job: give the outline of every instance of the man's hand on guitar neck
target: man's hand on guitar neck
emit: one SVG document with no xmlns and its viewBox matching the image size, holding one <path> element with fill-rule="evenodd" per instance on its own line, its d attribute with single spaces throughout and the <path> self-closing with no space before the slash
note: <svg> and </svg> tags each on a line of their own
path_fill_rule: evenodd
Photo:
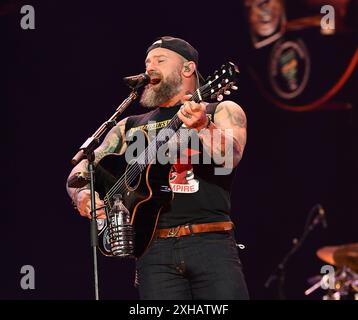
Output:
<svg viewBox="0 0 358 320">
<path fill-rule="evenodd" d="M 75 201 L 75 203 L 79 212 L 80 212 L 81 216 L 91 219 L 91 203 L 90 190 L 88 189 L 81 189 L 77 194 Z M 104 206 L 104 202 L 100 199 L 98 194 L 99 193 L 95 192 L 96 207 L 97 209 Z M 100 219 L 104 219 L 106 218 L 106 214 L 104 208 L 97 210 L 97 218 Z"/>
<path fill-rule="evenodd" d="M 195 129 L 199 132 L 203 128 L 207 127 L 209 121 L 206 114 L 206 107 L 204 103 L 197 103 L 193 101 L 189 101 L 192 95 L 185 95 L 182 99 L 183 105 L 178 112 L 178 116 L 183 122 L 187 128 L 191 128 Z"/>
</svg>

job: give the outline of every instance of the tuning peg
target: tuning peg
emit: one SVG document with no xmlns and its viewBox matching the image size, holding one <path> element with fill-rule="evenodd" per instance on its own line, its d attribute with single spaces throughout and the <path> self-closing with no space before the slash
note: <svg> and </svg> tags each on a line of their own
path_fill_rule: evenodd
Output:
<svg viewBox="0 0 358 320">
<path fill-rule="evenodd" d="M 217 101 L 222 101 L 223 99 L 223 95 L 221 94 L 217 96 Z"/>
<path fill-rule="evenodd" d="M 227 90 L 225 91 L 224 92 L 225 95 L 230 95 L 231 93 L 231 91 Z"/>
<path fill-rule="evenodd" d="M 232 88 L 232 90 L 238 90 L 238 87 L 234 85 L 230 88 Z"/>
</svg>

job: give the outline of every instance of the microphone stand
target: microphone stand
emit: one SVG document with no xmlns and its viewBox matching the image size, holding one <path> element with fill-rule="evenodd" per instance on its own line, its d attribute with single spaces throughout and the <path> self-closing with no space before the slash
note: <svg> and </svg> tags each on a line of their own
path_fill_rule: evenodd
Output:
<svg viewBox="0 0 358 320">
<path fill-rule="evenodd" d="M 315 228 L 318 224 L 323 223 L 324 217 L 320 214 L 316 216 L 314 220 L 310 224 L 309 221 L 311 220 L 312 216 L 317 209 L 321 208 L 321 204 L 316 204 L 310 211 L 307 218 L 305 227 L 303 232 L 300 238 L 294 238 L 292 242 L 293 244 L 292 248 L 289 251 L 283 258 L 268 278 L 264 284 L 265 288 L 269 288 L 273 280 L 278 279 L 278 294 L 280 301 L 285 299 L 284 285 L 286 276 L 286 266 L 289 260 L 293 255 L 302 245 L 307 237 Z"/>
<path fill-rule="evenodd" d="M 74 188 L 79 188 L 83 187 L 89 183 L 90 184 L 91 204 L 91 225 L 90 230 L 91 246 L 93 250 L 94 285 L 95 291 L 95 299 L 99 301 L 98 274 L 97 252 L 98 244 L 98 240 L 96 216 L 95 191 L 94 185 L 95 181 L 94 172 L 95 174 L 94 164 L 95 156 L 94 151 L 99 144 L 101 136 L 117 124 L 119 117 L 124 111 L 138 96 L 137 87 L 132 87 L 132 91 L 128 97 L 118 106 L 114 114 L 98 128 L 96 132 L 86 140 L 80 148 L 76 155 L 72 158 L 71 162 L 74 166 L 84 159 L 88 159 L 88 166 L 89 176 L 85 178 L 78 176 L 74 176 L 68 180 L 68 186 Z"/>
</svg>

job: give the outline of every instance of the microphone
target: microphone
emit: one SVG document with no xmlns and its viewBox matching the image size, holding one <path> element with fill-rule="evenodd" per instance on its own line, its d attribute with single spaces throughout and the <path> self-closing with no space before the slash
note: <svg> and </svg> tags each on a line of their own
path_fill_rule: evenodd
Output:
<svg viewBox="0 0 358 320">
<path fill-rule="evenodd" d="M 318 204 L 317 207 L 318 205 L 318 213 L 323 226 L 323 228 L 327 228 L 328 226 L 326 218 L 326 214 L 324 208 L 323 209 L 322 205 Z"/>
<path fill-rule="evenodd" d="M 125 77 L 123 79 L 126 84 L 133 89 L 137 89 L 148 84 L 150 81 L 151 80 L 149 75 L 145 73 L 142 73 L 137 75 Z"/>
</svg>

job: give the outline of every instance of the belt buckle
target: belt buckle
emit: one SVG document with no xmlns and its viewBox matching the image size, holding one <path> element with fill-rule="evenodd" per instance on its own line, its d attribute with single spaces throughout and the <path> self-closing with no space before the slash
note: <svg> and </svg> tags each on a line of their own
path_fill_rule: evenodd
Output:
<svg viewBox="0 0 358 320">
<path fill-rule="evenodd" d="M 178 227 L 170 228 L 168 232 L 167 237 L 176 237 L 179 231 L 180 227 L 181 226 L 176 226 Z"/>
</svg>

